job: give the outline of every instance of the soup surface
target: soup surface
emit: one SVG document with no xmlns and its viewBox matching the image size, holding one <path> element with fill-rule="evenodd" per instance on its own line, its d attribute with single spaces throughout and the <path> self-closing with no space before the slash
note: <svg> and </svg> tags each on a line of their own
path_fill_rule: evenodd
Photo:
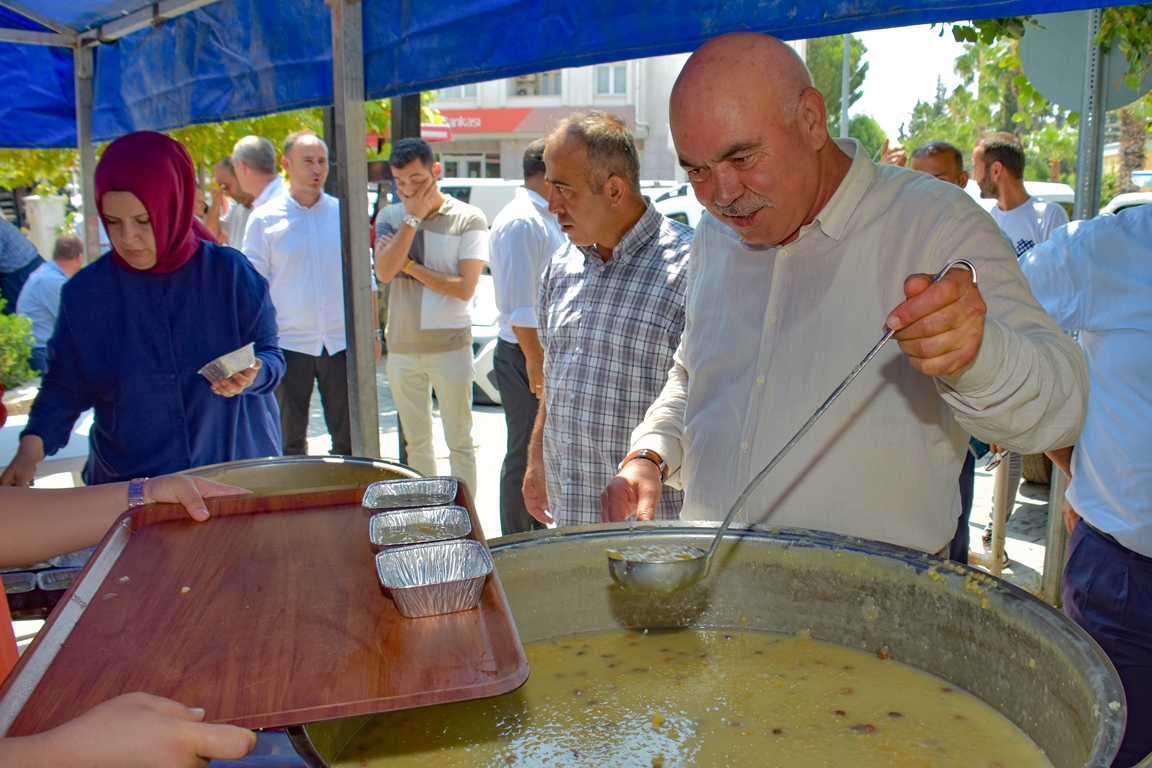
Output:
<svg viewBox="0 0 1152 768">
<path fill-rule="evenodd" d="M 794 636 L 758 632 L 685 630 L 647 633 L 613 633 L 573 636 L 525 646 L 532 673 L 521 689 L 499 697 L 374 716 L 343 751 L 337 766 L 588 766 L 815 766 L 928 766 L 999 767 L 1051 766 L 1045 756 L 1022 732 L 982 701 L 931 675 L 871 653 Z"/>
</svg>

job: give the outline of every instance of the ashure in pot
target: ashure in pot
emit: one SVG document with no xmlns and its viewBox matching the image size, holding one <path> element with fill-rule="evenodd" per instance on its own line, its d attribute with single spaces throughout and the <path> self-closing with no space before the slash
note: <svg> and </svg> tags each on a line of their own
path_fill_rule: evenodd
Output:
<svg viewBox="0 0 1152 768">
<path fill-rule="evenodd" d="M 491 552 L 524 644 L 588 632 L 692 627 L 753 629 L 792 634 L 807 630 L 816 639 L 871 651 L 885 647 L 892 658 L 942 678 L 974 694 L 1003 714 L 1043 749 L 1056 768 L 1109 765 L 1122 737 L 1125 712 L 1119 678 L 1099 647 L 1066 617 L 1023 591 L 976 570 L 905 549 L 852 538 L 788 529 L 730 530 L 719 547 L 708 578 L 691 589 L 662 597 L 631 592 L 612 583 L 603 567 L 605 551 L 633 546 L 708 546 L 716 527 L 680 523 L 631 527 L 621 524 L 523 534 L 490 541 Z M 327 766 L 366 720 L 358 718 L 293 728 L 297 748 L 312 766 Z"/>
</svg>

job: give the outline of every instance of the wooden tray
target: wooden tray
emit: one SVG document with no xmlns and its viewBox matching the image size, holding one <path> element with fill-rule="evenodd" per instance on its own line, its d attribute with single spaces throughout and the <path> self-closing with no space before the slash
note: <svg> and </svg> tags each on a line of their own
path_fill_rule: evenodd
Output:
<svg viewBox="0 0 1152 768">
<path fill-rule="evenodd" d="M 371 511 L 360 506 L 364 488 L 252 496 L 208 502 L 213 517 L 203 524 L 190 520 L 180 505 L 152 505 L 121 516 L 0 690 L 0 735 L 21 736 L 52 728 L 119 694 L 141 690 L 205 709 L 209 720 L 252 728 L 275 727 L 496 695 L 515 689 L 528 677 L 527 662 L 496 572 L 487 577 L 479 609 L 429 618 L 403 618 L 380 587 L 368 534 Z M 470 511 L 474 540 L 485 541 L 468 491 L 462 486 L 456 501 Z"/>
</svg>

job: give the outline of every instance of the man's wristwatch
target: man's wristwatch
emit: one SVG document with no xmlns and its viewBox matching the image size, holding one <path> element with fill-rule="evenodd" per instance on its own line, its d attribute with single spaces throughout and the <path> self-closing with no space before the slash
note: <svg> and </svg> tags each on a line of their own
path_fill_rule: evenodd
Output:
<svg viewBox="0 0 1152 768">
<path fill-rule="evenodd" d="M 642 448 L 629 453 L 618 466 L 618 471 L 623 469 L 626 464 L 635 459 L 645 459 L 655 464 L 659 470 L 662 483 L 666 480 L 668 469 L 667 465 L 659 454 L 652 450 Z"/>
<path fill-rule="evenodd" d="M 374 334 L 375 338 L 382 341 L 384 337 L 382 329 L 376 328 Z"/>
<path fill-rule="evenodd" d="M 407 214 L 403 219 L 403 222 L 412 228 L 418 230 L 422 224 L 422 220 L 411 214 Z"/>
</svg>

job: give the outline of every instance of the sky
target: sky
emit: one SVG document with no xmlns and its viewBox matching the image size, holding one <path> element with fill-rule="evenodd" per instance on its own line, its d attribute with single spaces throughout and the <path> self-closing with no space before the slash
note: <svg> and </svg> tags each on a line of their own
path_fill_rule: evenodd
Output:
<svg viewBox="0 0 1152 768">
<path fill-rule="evenodd" d="M 960 83 L 960 79 L 953 71 L 954 60 L 963 53 L 963 45 L 954 41 L 950 28 L 946 28 L 941 39 L 939 24 L 935 28 L 920 26 L 853 33 L 864 42 L 867 52 L 863 58 L 870 64 L 864 81 L 862 98 L 853 105 L 852 114 L 864 113 L 873 116 L 895 145 L 901 125 L 909 123 L 912 110 L 918 100 L 929 101 L 934 100 L 938 76 L 949 93 Z"/>
</svg>

